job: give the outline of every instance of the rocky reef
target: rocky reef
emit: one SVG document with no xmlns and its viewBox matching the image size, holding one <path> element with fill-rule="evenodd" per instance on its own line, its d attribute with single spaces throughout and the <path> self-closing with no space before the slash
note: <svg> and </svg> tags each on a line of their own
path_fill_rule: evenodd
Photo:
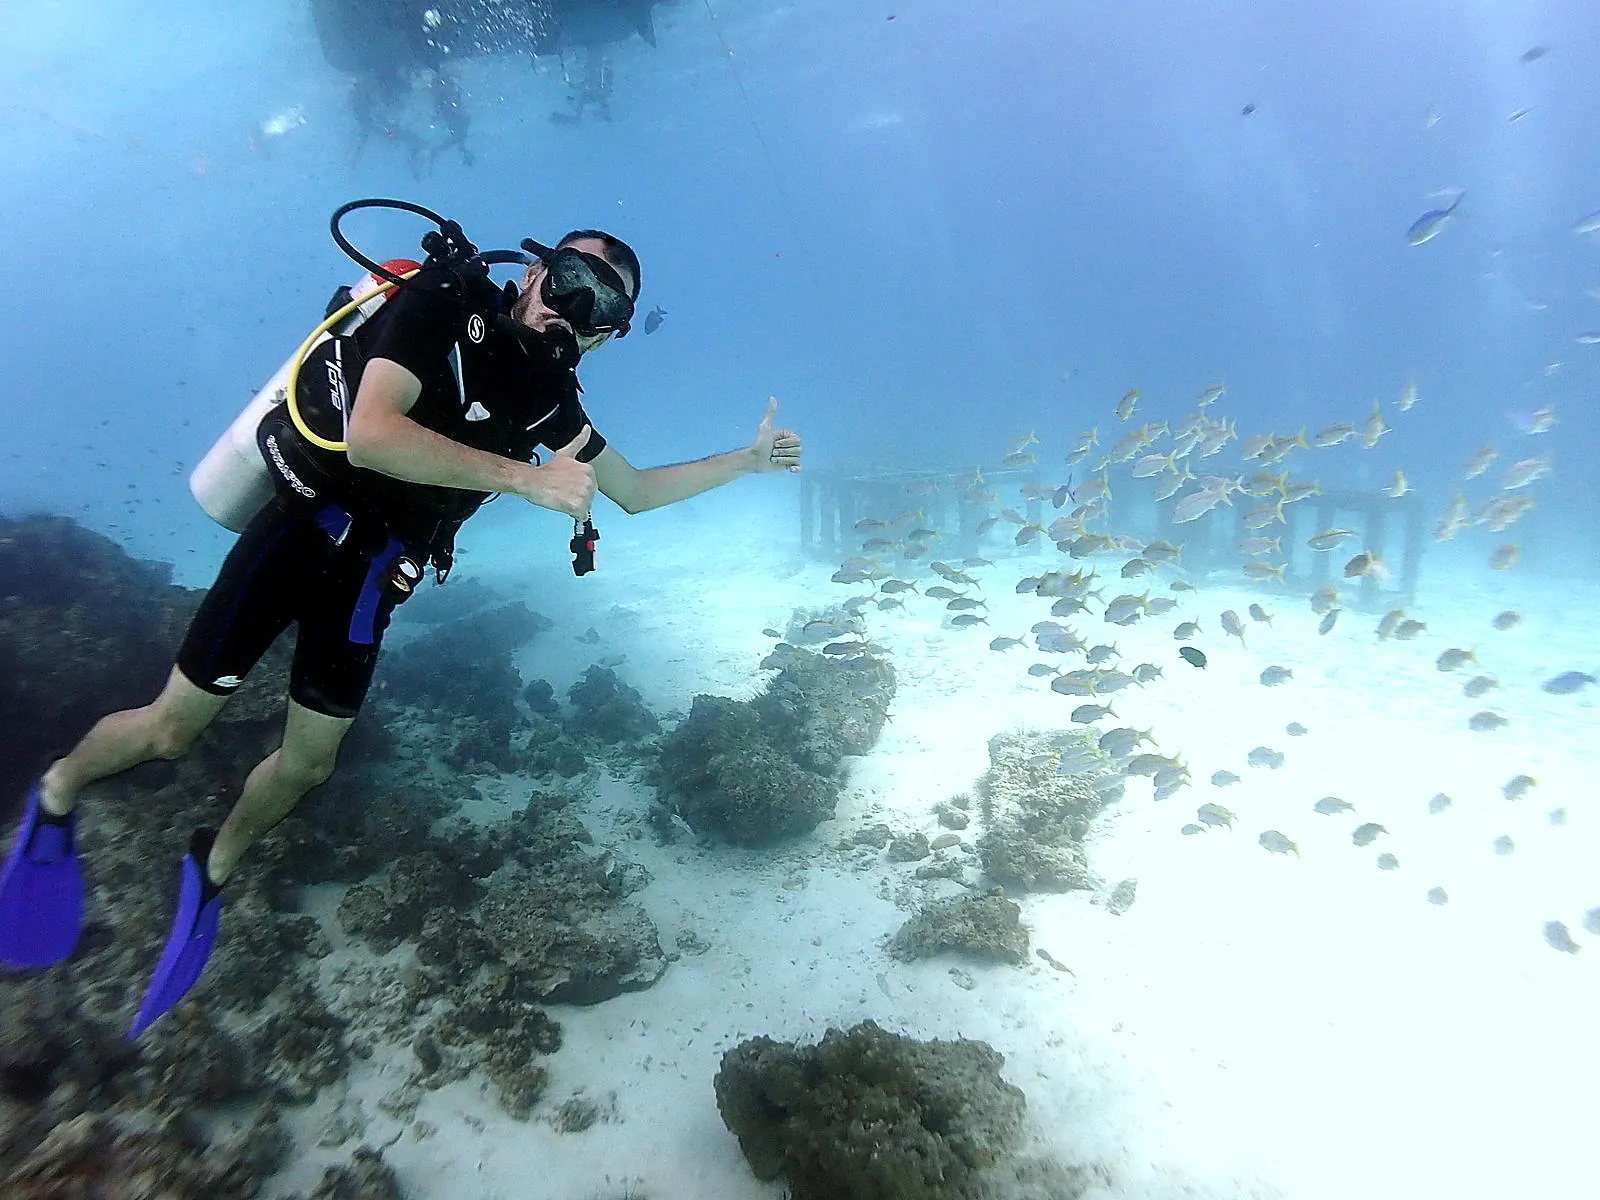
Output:
<svg viewBox="0 0 1600 1200">
<path fill-rule="evenodd" d="M 742 701 L 707 695 L 695 696 L 688 719 L 663 738 L 653 779 L 667 808 L 696 832 L 712 833 L 742 847 L 766 845 L 810 831 L 834 813 L 845 756 L 866 754 L 880 734 L 895 689 L 893 667 L 868 653 L 832 658 L 783 643 L 761 665 L 777 672 L 758 697 Z"/>
<path fill-rule="evenodd" d="M 888 946 L 890 955 L 902 961 L 911 961 L 944 953 L 951 953 L 1019 965 L 1027 960 L 1029 943 L 1026 929 L 1021 925 L 1021 908 L 996 889 L 984 895 L 961 895 L 932 901 L 926 904 L 892 936 Z"/>
<path fill-rule="evenodd" d="M 785 1179 L 792 1200 L 961 1200 L 982 1194 L 987 1176 L 1015 1151 L 1027 1106 L 1023 1092 L 1000 1076 L 1004 1058 L 985 1043 L 966 1039 L 919 1041 L 884 1030 L 869 1020 L 846 1031 L 831 1028 L 817 1045 L 803 1046 L 756 1036 L 725 1053 L 714 1083 L 719 1110 L 758 1179 Z"/>
<path fill-rule="evenodd" d="M 975 787 L 982 831 L 975 844 L 986 876 L 1013 892 L 1095 889 L 1100 883 L 1089 867 L 1083 843 L 1093 820 L 1107 805 L 1120 776 L 1089 734 L 1075 729 L 1038 732 L 1020 731 L 997 734 L 988 744 L 990 765 Z"/>
</svg>

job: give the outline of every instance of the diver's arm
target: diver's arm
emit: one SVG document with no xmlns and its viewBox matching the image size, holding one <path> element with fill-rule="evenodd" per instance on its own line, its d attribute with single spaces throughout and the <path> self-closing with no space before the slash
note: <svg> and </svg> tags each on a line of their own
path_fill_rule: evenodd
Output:
<svg viewBox="0 0 1600 1200">
<path fill-rule="evenodd" d="M 421 382 L 412 372 L 391 360 L 376 357 L 367 363 L 352 411 L 347 436 L 349 461 L 355 465 L 411 482 L 469 490 L 517 494 L 534 504 L 580 517 L 586 514 L 594 489 L 594 470 L 572 456 L 587 442 L 590 432 L 586 426 L 572 445 L 558 452 L 544 465 L 536 466 L 465 446 L 420 425 L 407 415 L 421 394 Z"/>
<path fill-rule="evenodd" d="M 778 403 L 771 399 L 754 443 L 749 447 L 689 462 L 638 470 L 609 444 L 593 461 L 597 488 L 626 512 L 634 514 L 675 503 L 727 483 L 746 474 L 800 469 L 801 440 L 794 431 L 773 429 L 772 424 Z"/>
</svg>

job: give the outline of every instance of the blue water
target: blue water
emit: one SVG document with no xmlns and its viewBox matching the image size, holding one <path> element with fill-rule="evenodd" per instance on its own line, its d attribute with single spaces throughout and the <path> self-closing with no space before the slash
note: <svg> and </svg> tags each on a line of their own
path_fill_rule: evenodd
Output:
<svg viewBox="0 0 1600 1200">
<path fill-rule="evenodd" d="M 552 122 L 569 92 L 559 59 L 470 58 L 452 68 L 472 115 L 472 166 L 447 151 L 420 178 L 397 143 L 372 142 L 355 161 L 347 79 L 323 61 L 307 4 L 10 0 L 0 32 L 1 359 L 6 365 L 0 511 L 64 511 L 204 587 L 229 541 L 188 498 L 186 473 L 356 271 L 327 237 L 327 214 L 358 195 L 404 196 L 457 218 L 484 247 L 599 225 L 630 241 L 643 259 L 642 307 L 670 310 L 663 329 L 616 342 L 583 366 L 586 404 L 598 427 L 637 466 L 685 460 L 746 444 L 771 394 L 803 435 L 809 470 L 996 467 L 1009 442 L 1035 430 L 1045 480 L 1062 483 L 1072 436 L 1093 426 L 1114 441 L 1116 398 L 1138 387 L 1145 421 L 1178 421 L 1205 387 L 1227 385 L 1213 413 L 1237 421 L 1241 436 L 1361 421 L 1378 401 L 1394 430 L 1370 452 L 1348 444 L 1290 464 L 1329 487 L 1376 489 L 1403 469 L 1435 521 L 1458 490 L 1480 504 L 1514 460 L 1548 457 L 1534 512 L 1503 536 L 1473 530 L 1424 560 L 1424 593 L 1442 610 L 1470 589 L 1481 607 L 1509 586 L 1536 617 L 1592 627 L 1599 559 L 1600 347 L 1577 340 L 1600 329 L 1600 232 L 1573 232 L 1600 204 L 1600 8 L 1585 3 L 1163 4 L 742 2 L 687 0 L 655 8 L 656 49 L 633 37 L 607 49 L 616 76 L 611 121 Z M 413 254 L 421 226 L 405 218 L 359 217 L 350 232 L 376 258 Z M 1465 198 L 1435 238 L 1408 246 L 1406 229 L 1462 189 Z M 1596 670 L 1600 650 L 1567 640 L 1540 668 Z M 1489 551 L 1509 539 L 1524 551 L 1512 584 L 1487 570 Z M 533 569 L 565 571 L 561 522 L 541 516 L 550 551 Z M 1502 454 L 1488 476 L 1467 484 L 1461 472 L 1476 448 L 1493 443 Z M 1560 424 L 1540 437 L 1521 433 L 1515 417 L 1549 406 Z M 732 490 L 693 502 L 707 520 L 739 501 Z M 1394 403 L 1412 382 L 1420 401 L 1405 414 Z M 298 115 L 280 135 L 262 125 L 290 111 Z"/>
</svg>

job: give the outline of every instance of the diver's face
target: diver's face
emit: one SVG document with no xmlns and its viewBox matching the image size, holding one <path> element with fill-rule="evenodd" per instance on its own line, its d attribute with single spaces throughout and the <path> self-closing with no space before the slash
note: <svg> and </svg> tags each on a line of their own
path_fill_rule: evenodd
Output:
<svg viewBox="0 0 1600 1200">
<path fill-rule="evenodd" d="M 572 332 L 581 351 L 587 353 L 605 344 L 612 337 L 610 333 L 587 336 L 578 335 L 567 321 L 544 303 L 541 296 L 541 285 L 547 270 L 545 263 L 537 261 L 527 269 L 520 283 L 522 293 L 513 311 L 514 318 L 530 328 L 542 332 L 557 328 Z M 605 243 L 597 239 L 579 239 L 566 244 L 582 252 L 593 254 L 610 262 L 605 253 Z M 635 288 L 635 281 L 624 267 L 611 263 L 630 289 Z"/>
</svg>

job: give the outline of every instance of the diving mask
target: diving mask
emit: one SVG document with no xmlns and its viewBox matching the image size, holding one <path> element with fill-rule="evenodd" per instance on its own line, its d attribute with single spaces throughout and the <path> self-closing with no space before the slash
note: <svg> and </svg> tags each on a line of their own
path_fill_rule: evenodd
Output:
<svg viewBox="0 0 1600 1200">
<path fill-rule="evenodd" d="M 628 332 L 634 310 L 634 302 L 622 277 L 613 266 L 602 257 L 567 246 L 551 249 L 525 238 L 521 248 L 541 259 L 546 269 L 540 288 L 540 297 L 544 304 L 567 322 L 579 336 L 588 338 L 611 334 L 621 337 Z"/>
</svg>

